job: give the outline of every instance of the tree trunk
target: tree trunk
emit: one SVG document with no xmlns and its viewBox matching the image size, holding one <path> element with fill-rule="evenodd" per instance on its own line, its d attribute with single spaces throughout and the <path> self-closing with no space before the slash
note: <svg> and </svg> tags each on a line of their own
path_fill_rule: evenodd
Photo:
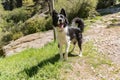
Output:
<svg viewBox="0 0 120 80">
<path fill-rule="evenodd" d="M 54 8 L 54 0 L 48 0 L 48 4 L 50 15 L 52 15 L 52 12 Z"/>
<path fill-rule="evenodd" d="M 50 14 L 52 17 L 52 12 L 55 8 L 54 7 L 54 0 L 47 0 L 49 9 Z M 56 31 L 53 25 L 53 31 L 54 37 L 54 41 L 56 41 Z"/>
<path fill-rule="evenodd" d="M 53 10 L 55 9 L 54 6 L 54 0 L 51 0 L 51 5 L 50 14 L 52 15 Z M 56 35 L 56 31 L 54 27 L 53 25 L 53 27 L 54 39 L 54 43 L 56 40 L 57 36 Z"/>
</svg>

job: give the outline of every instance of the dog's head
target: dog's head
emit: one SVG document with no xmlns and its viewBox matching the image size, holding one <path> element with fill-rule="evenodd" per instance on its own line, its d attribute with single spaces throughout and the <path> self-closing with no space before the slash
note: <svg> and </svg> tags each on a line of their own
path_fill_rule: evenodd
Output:
<svg viewBox="0 0 120 80">
<path fill-rule="evenodd" d="M 64 9 L 61 9 L 60 13 L 57 13 L 54 9 L 52 13 L 52 18 L 54 27 L 64 28 L 68 23 L 68 21 L 66 17 L 66 13 Z"/>
</svg>

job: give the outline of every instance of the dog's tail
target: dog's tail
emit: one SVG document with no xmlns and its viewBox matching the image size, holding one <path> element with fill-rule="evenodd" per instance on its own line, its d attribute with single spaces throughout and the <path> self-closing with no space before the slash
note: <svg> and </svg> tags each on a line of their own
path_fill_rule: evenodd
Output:
<svg viewBox="0 0 120 80">
<path fill-rule="evenodd" d="M 72 22 L 72 26 L 76 26 L 77 25 L 78 29 L 79 27 L 82 33 L 84 30 L 84 24 L 83 20 L 78 17 L 77 17 L 73 19 Z"/>
</svg>

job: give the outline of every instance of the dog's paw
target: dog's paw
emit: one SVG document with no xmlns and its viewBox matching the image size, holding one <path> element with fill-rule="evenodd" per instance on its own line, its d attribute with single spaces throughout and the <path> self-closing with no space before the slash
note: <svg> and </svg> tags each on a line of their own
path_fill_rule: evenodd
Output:
<svg viewBox="0 0 120 80">
<path fill-rule="evenodd" d="M 84 56 L 82 54 L 82 50 L 78 56 L 80 57 Z"/>
<path fill-rule="evenodd" d="M 68 54 L 65 54 L 64 56 L 64 60 L 67 61 L 68 59 Z"/>
<path fill-rule="evenodd" d="M 64 61 L 64 58 L 60 58 L 59 61 Z"/>
<path fill-rule="evenodd" d="M 64 58 L 64 61 L 67 61 L 68 59 L 69 58 Z"/>
<path fill-rule="evenodd" d="M 77 56 L 81 57 L 84 55 L 80 54 Z"/>
<path fill-rule="evenodd" d="M 82 53 L 82 51 L 79 52 L 81 53 L 77 56 L 82 57 L 83 56 Z"/>
</svg>

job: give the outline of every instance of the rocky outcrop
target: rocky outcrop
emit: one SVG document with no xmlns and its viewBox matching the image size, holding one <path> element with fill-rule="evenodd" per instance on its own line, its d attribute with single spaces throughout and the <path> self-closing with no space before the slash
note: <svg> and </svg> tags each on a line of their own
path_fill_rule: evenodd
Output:
<svg viewBox="0 0 120 80">
<path fill-rule="evenodd" d="M 33 34 L 23 37 L 20 38 L 20 39 L 13 41 L 12 41 L 7 45 L 2 48 L 4 52 L 5 56 L 9 56 L 20 52 L 28 48 L 40 48 L 44 46 L 46 44 L 52 41 L 53 39 L 53 31 L 51 30 L 46 32 L 40 33 L 42 32 Z"/>
</svg>

